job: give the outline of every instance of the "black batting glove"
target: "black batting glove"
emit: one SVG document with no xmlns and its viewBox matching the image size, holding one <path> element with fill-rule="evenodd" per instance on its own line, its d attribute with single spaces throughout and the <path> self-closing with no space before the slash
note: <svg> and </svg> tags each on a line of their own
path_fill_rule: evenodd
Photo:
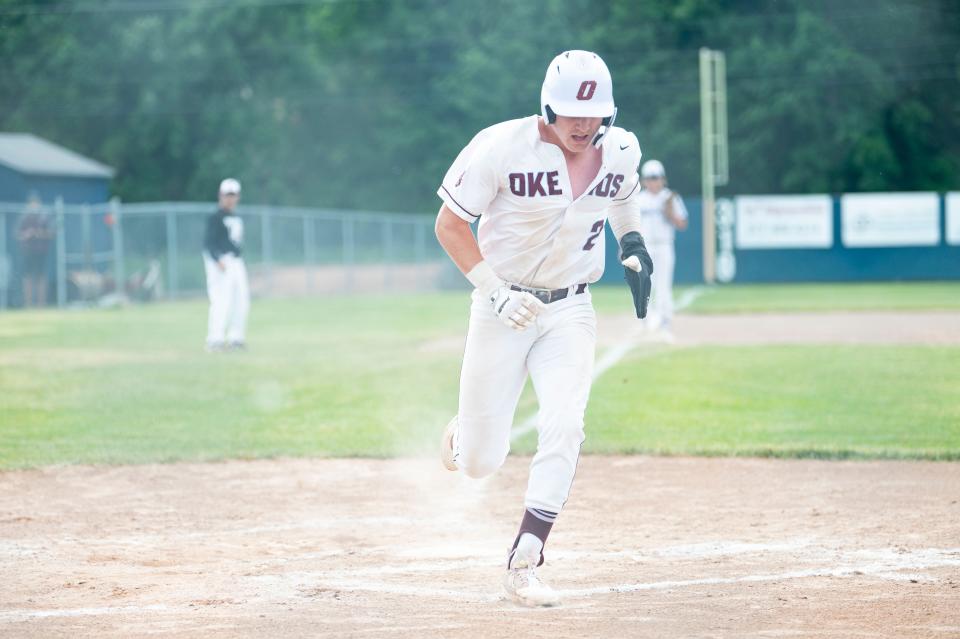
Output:
<svg viewBox="0 0 960 639">
<path fill-rule="evenodd" d="M 624 266 L 626 281 L 630 287 L 637 316 L 640 320 L 646 316 L 651 290 L 651 276 L 653 272 L 653 263 L 642 237 L 637 231 L 627 232 L 620 240 L 621 254 L 621 262 Z"/>
</svg>

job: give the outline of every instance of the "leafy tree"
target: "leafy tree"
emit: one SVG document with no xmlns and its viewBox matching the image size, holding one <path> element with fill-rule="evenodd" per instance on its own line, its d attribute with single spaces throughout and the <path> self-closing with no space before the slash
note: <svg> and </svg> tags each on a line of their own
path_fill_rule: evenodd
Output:
<svg viewBox="0 0 960 639">
<path fill-rule="evenodd" d="M 949 0 L 904 3 L 900 0 L 771 0 L 760 3 L 743 0 L 533 0 L 529 2 L 446 0 L 367 0 L 356 2 L 238 0 L 232 3 L 182 0 L 113 2 L 0 0 L 0 129 L 31 131 L 117 167 L 113 189 L 126 200 L 212 199 L 217 182 L 227 174 L 243 179 L 247 202 L 431 212 L 437 209 L 436 186 L 452 159 L 475 132 L 494 122 L 539 111 L 539 88 L 547 61 L 562 49 L 585 48 L 600 52 L 613 71 L 621 125 L 637 132 L 646 157 L 664 160 L 673 184 L 686 194 L 698 191 L 700 160 L 698 49 L 704 45 L 727 52 L 732 193 L 957 189 L 960 164 L 960 10 Z"/>
</svg>

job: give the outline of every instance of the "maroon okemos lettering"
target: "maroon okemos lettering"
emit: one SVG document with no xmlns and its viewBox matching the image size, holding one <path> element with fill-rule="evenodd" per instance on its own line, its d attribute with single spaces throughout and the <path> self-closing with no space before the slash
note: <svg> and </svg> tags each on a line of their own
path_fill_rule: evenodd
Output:
<svg viewBox="0 0 960 639">
<path fill-rule="evenodd" d="M 508 179 L 511 193 L 520 197 L 530 197 L 552 195 L 562 195 L 562 190 L 559 186 L 559 171 L 545 172 L 510 173 Z"/>
<path fill-rule="evenodd" d="M 615 197 L 619 191 L 621 186 L 624 179 L 624 176 L 618 173 L 613 179 L 611 187 L 610 197 Z"/>
<path fill-rule="evenodd" d="M 547 195 L 546 191 L 543 187 L 542 182 L 544 176 L 544 172 L 538 172 L 536 173 L 527 173 L 528 181 L 529 184 L 528 191 L 529 196 L 542 195 Z"/>
<path fill-rule="evenodd" d="M 522 197 L 526 195 L 526 188 L 525 175 L 522 173 L 511 173 L 508 177 L 511 191 L 514 195 Z"/>
<path fill-rule="evenodd" d="M 608 173 L 588 194 L 600 197 L 615 197 L 619 190 L 624 178 L 622 174 L 613 175 L 615 174 Z"/>
<path fill-rule="evenodd" d="M 590 194 L 600 197 L 607 197 L 609 191 L 609 187 L 612 175 L 608 173 L 605 177 L 600 180 L 595 187 L 591 190 Z"/>
<path fill-rule="evenodd" d="M 551 195 L 561 195 L 563 191 L 559 188 L 558 171 L 552 171 L 547 173 L 547 177 L 549 193 Z"/>
</svg>

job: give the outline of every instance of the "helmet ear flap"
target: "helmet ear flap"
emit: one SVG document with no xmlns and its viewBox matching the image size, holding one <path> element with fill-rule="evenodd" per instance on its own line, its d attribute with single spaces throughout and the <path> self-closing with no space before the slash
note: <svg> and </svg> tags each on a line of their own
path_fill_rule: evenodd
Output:
<svg viewBox="0 0 960 639">
<path fill-rule="evenodd" d="M 543 106 L 543 114 L 547 124 L 555 124 L 557 117 L 555 113 L 549 105 L 545 104 Z"/>
<path fill-rule="evenodd" d="M 603 139 L 609 131 L 610 128 L 616 120 L 617 112 L 617 108 L 615 107 L 612 115 L 602 119 L 602 122 L 597 134 L 592 142 L 594 146 L 599 147 Z"/>
</svg>

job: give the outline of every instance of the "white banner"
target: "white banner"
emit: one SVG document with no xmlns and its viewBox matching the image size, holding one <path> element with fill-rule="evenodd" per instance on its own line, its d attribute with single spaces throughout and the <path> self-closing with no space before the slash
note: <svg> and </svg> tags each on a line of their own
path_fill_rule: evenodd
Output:
<svg viewBox="0 0 960 639">
<path fill-rule="evenodd" d="M 841 196 L 842 243 L 848 247 L 915 246 L 934 246 L 940 243 L 939 209 L 939 196 L 935 193 L 864 193 L 860 194 L 849 194 Z"/>
<path fill-rule="evenodd" d="M 960 245 L 960 193 L 954 192 L 946 194 L 946 243 L 954 245 Z"/>
<path fill-rule="evenodd" d="M 832 198 L 827 195 L 796 196 L 741 196 L 736 198 L 736 248 L 743 249 L 822 248 L 830 248 L 833 244 Z"/>
</svg>

